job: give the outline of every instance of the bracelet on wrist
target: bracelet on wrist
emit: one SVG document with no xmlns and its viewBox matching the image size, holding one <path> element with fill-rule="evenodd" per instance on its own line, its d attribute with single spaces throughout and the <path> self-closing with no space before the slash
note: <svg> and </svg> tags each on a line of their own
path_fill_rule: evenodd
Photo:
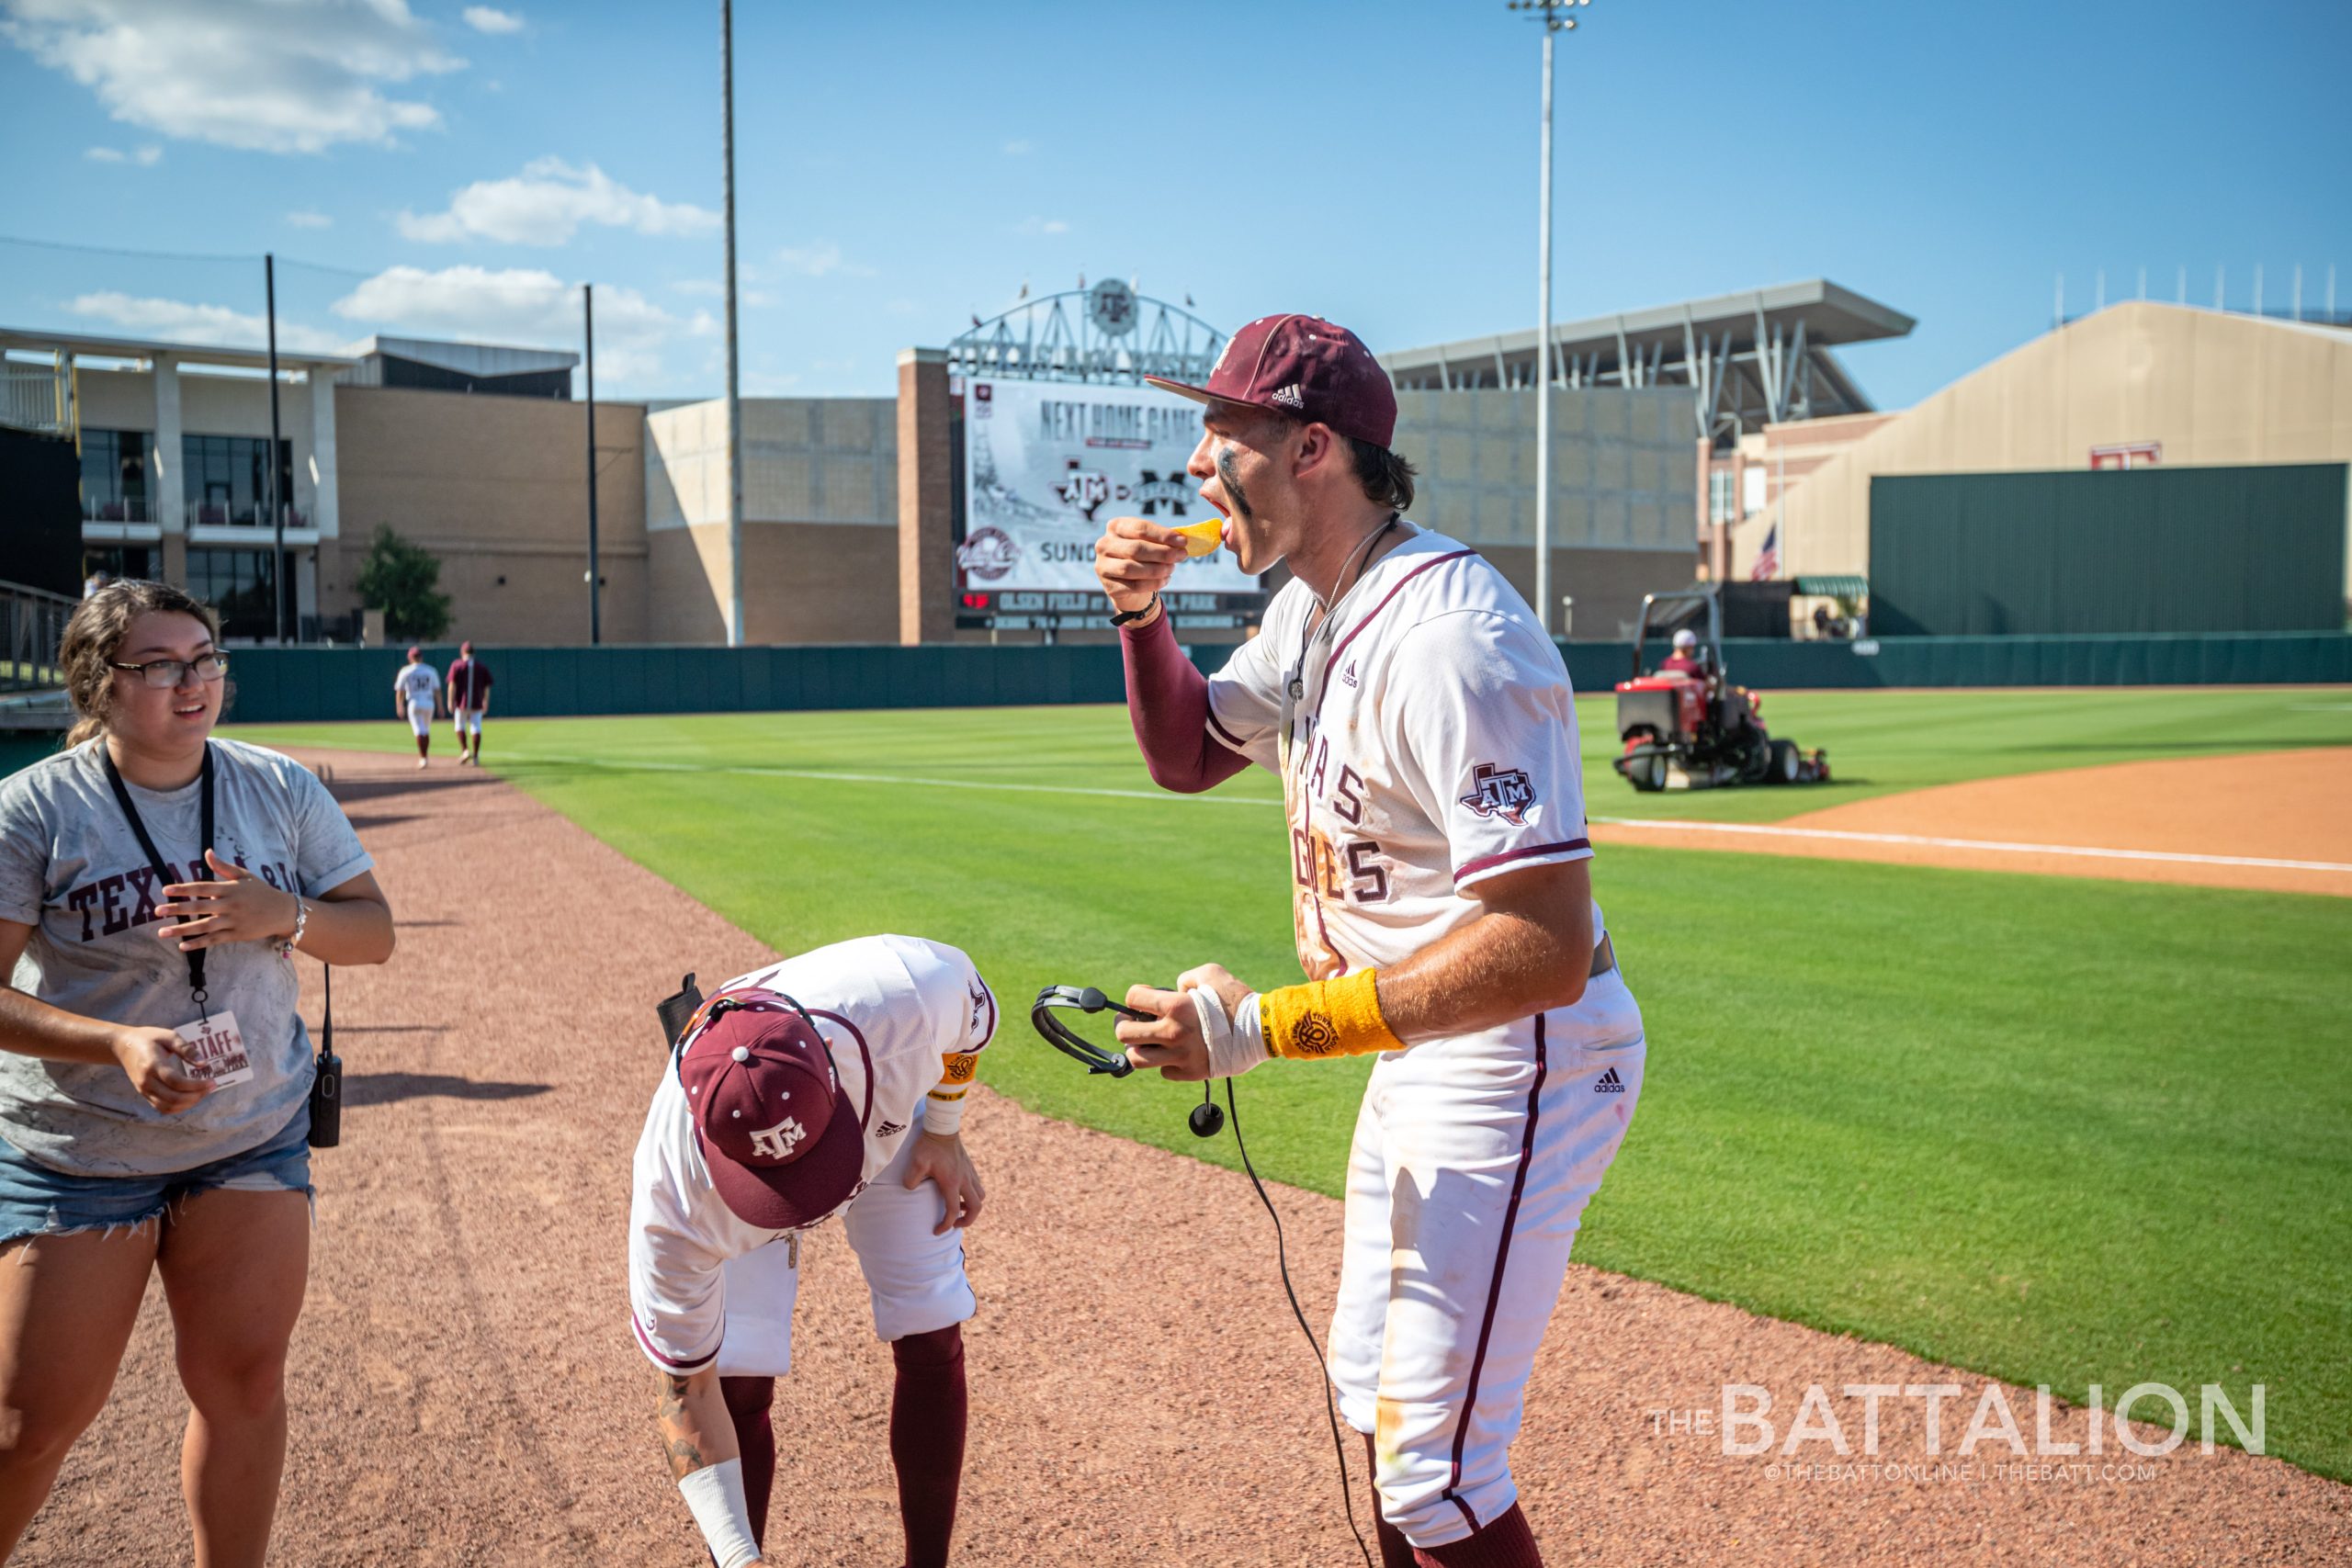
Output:
<svg viewBox="0 0 2352 1568">
<path fill-rule="evenodd" d="M 296 921 L 292 930 L 280 945 L 282 953 L 288 956 L 294 953 L 304 937 L 311 910 L 311 904 L 297 897 L 298 912 Z"/>
<path fill-rule="evenodd" d="M 1147 604 L 1139 609 L 1116 613 L 1109 617 L 1110 624 L 1123 628 L 1146 623 L 1163 606 L 1159 592 L 1154 591 Z"/>
</svg>

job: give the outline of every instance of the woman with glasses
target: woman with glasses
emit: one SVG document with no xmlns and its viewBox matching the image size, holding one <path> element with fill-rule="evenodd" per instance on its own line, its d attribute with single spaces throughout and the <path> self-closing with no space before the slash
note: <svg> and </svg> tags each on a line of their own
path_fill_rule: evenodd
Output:
<svg viewBox="0 0 2352 1568">
<path fill-rule="evenodd" d="M 0 1560 L 8 1556 L 49 1491 L 68 1449 L 105 1403 L 152 1272 L 161 1275 L 190 1410 L 180 1472 L 201 1568 L 262 1563 L 274 1515 L 288 1426 L 284 1359 L 304 1295 L 311 1214 L 308 1142 L 313 1051 L 297 1009 L 296 952 L 332 964 L 381 964 L 393 951 L 392 917 L 353 829 L 318 779 L 285 755 L 212 735 L 226 688 L 213 612 L 178 588 L 119 580 L 86 598 L 69 620 L 59 654 L 78 718 L 64 751 L 0 782 Z"/>
</svg>

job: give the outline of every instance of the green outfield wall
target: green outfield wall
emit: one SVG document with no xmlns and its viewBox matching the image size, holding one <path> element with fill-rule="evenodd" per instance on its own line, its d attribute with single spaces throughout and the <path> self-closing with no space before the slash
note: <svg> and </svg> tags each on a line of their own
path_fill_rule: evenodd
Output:
<svg viewBox="0 0 2352 1568">
<path fill-rule="evenodd" d="M 1870 624 L 1887 637 L 2028 637 L 2133 634 L 2337 631 L 2344 627 L 2347 465 L 2335 463 L 2043 472 L 1877 476 L 1871 482 Z"/>
<path fill-rule="evenodd" d="M 727 649 L 701 647 L 501 648 L 481 650 L 494 675 L 492 715 L 513 716 L 1117 703 L 1125 697 L 1121 660 L 1115 647 L 842 646 Z M 1760 689 L 2352 682 L 2352 637 L 2339 632 L 2223 636 L 1885 638 L 1858 646 L 1759 639 L 1727 642 L 1725 659 L 1735 679 Z M 233 722 L 318 722 L 395 717 L 391 679 L 404 659 L 398 649 L 242 649 L 232 650 Z M 1572 643 L 1562 647 L 1577 688 L 1607 691 L 1632 668 L 1629 644 Z M 1205 670 L 1218 667 L 1230 650 L 1204 645 L 1193 655 Z M 446 671 L 455 649 L 434 647 L 427 659 Z"/>
</svg>

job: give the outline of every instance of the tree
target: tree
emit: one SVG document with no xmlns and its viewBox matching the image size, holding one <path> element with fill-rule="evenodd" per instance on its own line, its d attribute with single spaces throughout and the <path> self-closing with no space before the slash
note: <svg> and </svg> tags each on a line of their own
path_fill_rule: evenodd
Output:
<svg viewBox="0 0 2352 1568">
<path fill-rule="evenodd" d="M 450 622 L 450 599 L 435 590 L 441 563 L 429 550 L 401 538 L 389 525 L 379 525 L 356 582 L 364 605 L 384 610 L 388 635 L 399 638 L 434 639 L 443 635 Z"/>
</svg>

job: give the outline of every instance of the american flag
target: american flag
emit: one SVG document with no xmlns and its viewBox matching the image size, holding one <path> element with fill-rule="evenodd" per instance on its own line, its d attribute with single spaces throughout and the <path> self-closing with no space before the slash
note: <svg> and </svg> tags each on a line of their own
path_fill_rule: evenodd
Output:
<svg viewBox="0 0 2352 1568">
<path fill-rule="evenodd" d="M 1780 559 L 1778 552 L 1777 523 L 1770 530 L 1751 570 L 1750 580 L 1754 581 L 1766 581 L 1776 576 L 1780 568 Z"/>
</svg>

